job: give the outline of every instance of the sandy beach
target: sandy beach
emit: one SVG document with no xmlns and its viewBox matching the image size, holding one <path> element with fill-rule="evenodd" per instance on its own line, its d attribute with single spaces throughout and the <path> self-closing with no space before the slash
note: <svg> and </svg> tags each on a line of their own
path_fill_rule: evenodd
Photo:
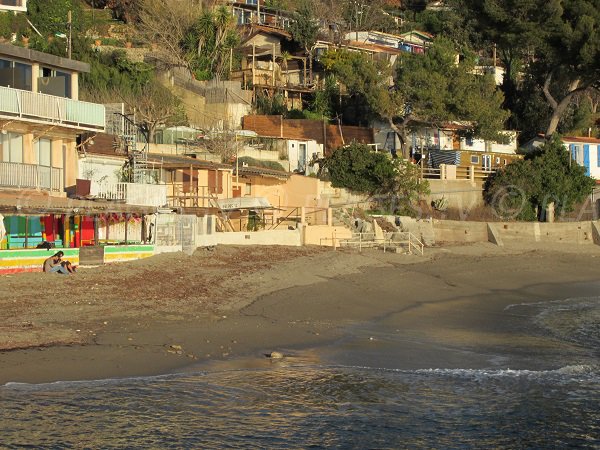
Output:
<svg viewBox="0 0 600 450">
<path fill-rule="evenodd" d="M 577 354 L 578 348 L 518 328 L 523 316 L 506 307 L 515 304 L 580 295 L 598 295 L 598 261 L 600 250 L 594 246 L 497 247 L 490 244 L 428 248 L 424 257 L 369 250 L 361 253 L 346 249 L 267 247 L 224 247 L 197 250 L 193 255 L 165 254 L 139 261 L 81 269 L 71 277 L 33 273 L 0 277 L 0 383 L 93 379 L 160 374 L 206 364 L 239 360 L 263 362 L 265 353 L 278 350 L 288 355 L 323 347 L 322 356 L 338 362 L 351 363 L 359 357 L 376 365 L 379 358 L 389 358 L 385 343 L 378 339 L 377 329 L 395 330 L 402 345 L 394 344 L 394 362 L 400 368 L 458 367 L 463 363 L 475 368 L 506 364 L 491 357 L 495 348 L 509 346 L 514 349 L 511 365 L 527 364 L 526 355 L 533 350 L 551 355 Z M 473 350 L 465 355 L 464 347 Z"/>
</svg>

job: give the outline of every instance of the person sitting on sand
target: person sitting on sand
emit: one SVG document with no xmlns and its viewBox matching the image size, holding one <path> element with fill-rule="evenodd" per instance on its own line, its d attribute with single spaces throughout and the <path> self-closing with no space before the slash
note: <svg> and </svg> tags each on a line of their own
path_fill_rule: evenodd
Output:
<svg viewBox="0 0 600 450">
<path fill-rule="evenodd" d="M 66 260 L 65 260 L 60 263 L 62 267 L 66 268 L 69 273 L 73 273 L 77 271 L 76 270 L 77 266 L 73 265 L 70 261 Z"/>
<path fill-rule="evenodd" d="M 61 260 L 64 254 L 61 250 L 55 254 L 44 261 L 43 266 L 43 271 L 47 273 L 52 273 L 69 274 L 69 271 L 61 264 Z"/>
</svg>

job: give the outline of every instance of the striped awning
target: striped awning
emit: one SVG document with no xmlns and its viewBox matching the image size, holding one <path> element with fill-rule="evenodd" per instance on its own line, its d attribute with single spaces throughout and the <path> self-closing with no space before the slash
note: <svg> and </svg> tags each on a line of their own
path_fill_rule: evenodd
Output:
<svg viewBox="0 0 600 450">
<path fill-rule="evenodd" d="M 461 160 L 461 152 L 457 151 L 443 150 L 430 150 L 429 155 L 428 166 L 435 168 L 439 168 L 440 164 L 459 165 Z"/>
</svg>

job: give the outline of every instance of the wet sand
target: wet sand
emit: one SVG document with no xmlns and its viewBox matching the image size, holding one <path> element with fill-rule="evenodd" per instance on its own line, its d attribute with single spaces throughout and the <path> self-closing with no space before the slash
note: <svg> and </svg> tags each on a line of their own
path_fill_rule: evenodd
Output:
<svg viewBox="0 0 600 450">
<path fill-rule="evenodd" d="M 70 277 L 37 273 L 0 277 L 0 382 L 40 382 L 151 375 L 178 371 L 208 363 L 264 359 L 264 354 L 275 350 L 294 355 L 320 348 L 320 357 L 336 363 L 396 366 L 402 368 L 526 366 L 531 351 L 558 355 L 579 350 L 523 327 L 527 318 L 508 309 L 507 305 L 597 293 L 599 247 L 591 246 L 496 247 L 490 244 L 426 249 L 425 257 L 369 251 L 363 253 L 317 248 L 253 247 L 219 247 L 212 251 L 200 249 L 194 255 L 168 254 L 134 262 L 84 269 Z M 511 360 L 498 358 L 496 348 L 513 348 Z"/>
</svg>

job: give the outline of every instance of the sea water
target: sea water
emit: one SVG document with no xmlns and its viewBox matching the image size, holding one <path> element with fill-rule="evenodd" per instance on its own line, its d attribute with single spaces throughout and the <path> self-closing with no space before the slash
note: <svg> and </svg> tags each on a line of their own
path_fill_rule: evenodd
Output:
<svg viewBox="0 0 600 450">
<path fill-rule="evenodd" d="M 296 357 L 272 362 L 256 368 L 217 368 L 163 376 L 99 381 L 61 382 L 37 385 L 10 383 L 0 388 L 0 447 L 5 448 L 373 448 L 379 449 L 418 448 L 600 448 L 600 297 L 586 297 L 547 302 L 509 305 L 508 310 L 529 313 L 531 326 L 580 349 L 576 356 L 561 355 L 561 363 L 542 361 L 545 357 L 532 352 L 529 356 L 532 368 L 513 369 L 492 364 L 486 368 L 431 367 L 426 369 L 398 369 L 398 363 L 377 366 L 340 364 Z M 500 350 L 497 361 L 511 361 L 509 348 L 504 355 Z"/>
</svg>

